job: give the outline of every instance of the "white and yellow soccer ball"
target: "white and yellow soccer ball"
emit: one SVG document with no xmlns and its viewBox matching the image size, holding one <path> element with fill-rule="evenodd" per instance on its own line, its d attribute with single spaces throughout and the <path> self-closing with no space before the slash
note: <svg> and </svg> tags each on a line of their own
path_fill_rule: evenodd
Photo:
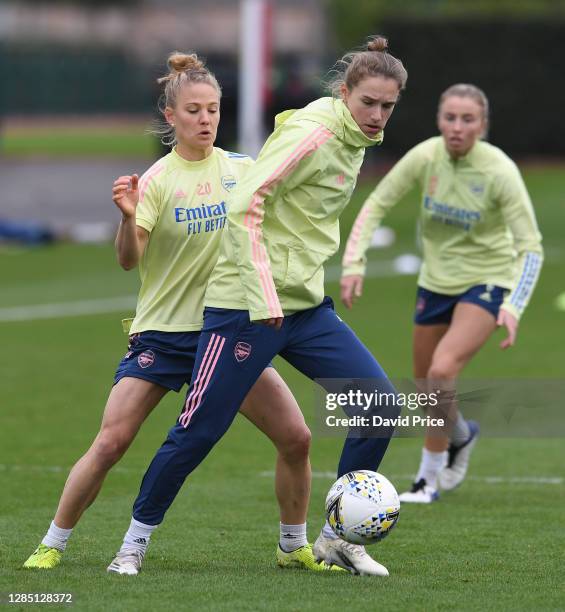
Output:
<svg viewBox="0 0 565 612">
<path fill-rule="evenodd" d="M 345 474 L 334 483 L 329 492 L 326 499 L 326 517 L 334 532 L 341 538 L 351 543 L 365 545 L 378 542 L 388 535 L 397 522 L 399 516 L 400 504 L 396 489 L 389 480 L 380 474 L 369 470 L 360 470 Z"/>
</svg>

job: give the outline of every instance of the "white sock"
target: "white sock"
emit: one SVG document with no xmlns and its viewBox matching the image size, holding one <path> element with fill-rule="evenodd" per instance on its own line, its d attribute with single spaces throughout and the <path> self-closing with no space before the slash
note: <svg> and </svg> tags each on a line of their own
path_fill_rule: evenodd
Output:
<svg viewBox="0 0 565 612">
<path fill-rule="evenodd" d="M 464 445 L 468 441 L 471 434 L 467 421 L 463 418 L 462 414 L 458 411 L 456 420 L 453 426 L 450 437 L 450 441 L 457 447 Z"/>
<path fill-rule="evenodd" d="M 55 525 L 54 521 L 52 521 L 48 531 L 42 541 L 43 544 L 51 548 L 55 548 L 61 551 L 61 552 L 65 550 L 69 538 L 73 530 L 72 528 L 68 529 L 59 528 Z"/>
<path fill-rule="evenodd" d="M 147 525 L 137 521 L 132 517 L 129 528 L 125 535 L 120 551 L 121 552 L 125 551 L 138 550 L 145 553 L 152 533 L 158 525 Z"/>
<path fill-rule="evenodd" d="M 333 530 L 329 524 L 327 520 L 326 521 L 322 529 L 322 535 L 326 538 L 334 540 L 339 538 L 338 537 Z"/>
<path fill-rule="evenodd" d="M 437 478 L 439 473 L 447 463 L 448 454 L 447 451 L 439 452 L 432 452 L 423 447 L 421 461 L 418 473 L 416 477 L 416 482 L 423 478 L 427 482 L 425 483 L 435 489 L 439 488 Z"/>
<path fill-rule="evenodd" d="M 291 552 L 307 544 L 306 523 L 295 525 L 289 525 L 280 523 L 280 537 L 279 544 L 282 550 L 286 552 Z"/>
</svg>

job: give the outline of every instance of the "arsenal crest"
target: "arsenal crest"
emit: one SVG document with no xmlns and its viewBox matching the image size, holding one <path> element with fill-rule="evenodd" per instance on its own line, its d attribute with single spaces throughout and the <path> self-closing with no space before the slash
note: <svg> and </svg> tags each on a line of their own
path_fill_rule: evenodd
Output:
<svg viewBox="0 0 565 612">
<path fill-rule="evenodd" d="M 248 358 L 251 353 L 252 348 L 251 345 L 245 342 L 239 342 L 235 345 L 234 352 L 235 357 L 238 362 L 242 362 Z"/>
<path fill-rule="evenodd" d="M 141 368 L 145 368 L 149 367 L 154 363 L 155 359 L 155 355 L 152 351 L 148 350 L 149 351 L 145 351 L 138 356 L 138 363 Z"/>
</svg>

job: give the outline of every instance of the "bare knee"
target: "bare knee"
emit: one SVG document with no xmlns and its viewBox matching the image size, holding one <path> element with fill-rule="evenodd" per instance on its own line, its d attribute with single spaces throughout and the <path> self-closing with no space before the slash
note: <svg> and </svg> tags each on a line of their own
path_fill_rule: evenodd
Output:
<svg viewBox="0 0 565 612">
<path fill-rule="evenodd" d="M 308 458 L 311 442 L 311 432 L 305 424 L 301 427 L 288 430 L 281 439 L 274 441 L 280 454 L 286 461 L 294 463 L 302 462 Z"/>
<path fill-rule="evenodd" d="M 437 381 L 441 386 L 441 382 L 451 380 L 457 377 L 464 363 L 456 357 L 451 355 L 446 355 L 433 360 L 426 377 L 430 380 Z"/>
<path fill-rule="evenodd" d="M 98 435 L 91 448 L 91 453 L 98 466 L 103 469 L 109 469 L 119 461 L 125 453 L 129 446 L 132 440 L 130 436 L 112 429 L 103 429 Z"/>
</svg>

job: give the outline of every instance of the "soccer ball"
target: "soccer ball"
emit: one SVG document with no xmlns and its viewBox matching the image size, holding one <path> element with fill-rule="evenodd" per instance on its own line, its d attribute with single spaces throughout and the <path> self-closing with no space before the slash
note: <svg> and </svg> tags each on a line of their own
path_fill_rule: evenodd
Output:
<svg viewBox="0 0 565 612">
<path fill-rule="evenodd" d="M 361 470 L 348 473 L 339 478 L 332 486 L 326 498 L 326 517 L 334 532 L 341 538 L 351 543 L 364 545 L 374 543 L 383 539 L 395 525 L 399 516 L 400 504 L 397 492 L 389 480 L 380 474 L 369 470 Z"/>
</svg>

